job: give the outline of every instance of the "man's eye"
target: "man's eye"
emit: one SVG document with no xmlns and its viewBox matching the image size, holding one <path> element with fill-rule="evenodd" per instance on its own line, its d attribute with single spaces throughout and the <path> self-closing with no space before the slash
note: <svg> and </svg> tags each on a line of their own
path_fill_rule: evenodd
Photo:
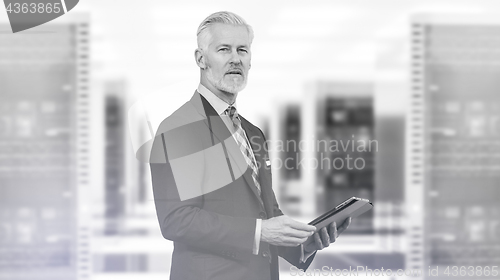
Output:
<svg viewBox="0 0 500 280">
<path fill-rule="evenodd" d="M 220 48 L 219 51 L 227 51 L 230 49 L 226 48 Z"/>
<path fill-rule="evenodd" d="M 242 52 L 247 53 L 249 52 L 245 49 L 240 49 L 239 51 Z"/>
</svg>

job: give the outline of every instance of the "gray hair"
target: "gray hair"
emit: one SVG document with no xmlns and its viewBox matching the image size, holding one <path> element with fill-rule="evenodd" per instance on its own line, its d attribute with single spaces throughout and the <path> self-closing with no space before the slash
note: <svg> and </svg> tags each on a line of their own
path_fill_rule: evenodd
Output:
<svg viewBox="0 0 500 280">
<path fill-rule="evenodd" d="M 253 39 L 253 30 L 251 26 L 247 24 L 245 20 L 241 17 L 231 12 L 221 11 L 222 12 L 217 12 L 210 15 L 205 19 L 202 22 L 199 26 L 197 32 L 197 40 L 198 48 L 205 49 L 208 47 L 207 42 L 210 35 L 209 28 L 212 25 L 218 23 L 229 24 L 241 26 L 245 26 L 248 31 L 250 39 L 250 44 Z"/>
</svg>

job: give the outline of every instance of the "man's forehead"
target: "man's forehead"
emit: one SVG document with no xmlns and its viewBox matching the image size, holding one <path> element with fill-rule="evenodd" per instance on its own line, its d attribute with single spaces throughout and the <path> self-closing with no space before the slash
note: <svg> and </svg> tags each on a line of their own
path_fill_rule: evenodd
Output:
<svg viewBox="0 0 500 280">
<path fill-rule="evenodd" d="M 250 46 L 250 35 L 246 26 L 242 25 L 236 25 L 220 23 L 216 23 L 209 27 L 211 35 L 211 40 L 210 44 L 213 45 L 213 44 L 218 45 L 222 44 L 235 45 L 233 44 Z"/>
</svg>

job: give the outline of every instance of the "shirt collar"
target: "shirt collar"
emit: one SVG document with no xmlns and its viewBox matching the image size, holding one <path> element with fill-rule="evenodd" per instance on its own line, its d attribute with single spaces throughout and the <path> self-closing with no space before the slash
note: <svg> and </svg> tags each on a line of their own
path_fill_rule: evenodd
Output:
<svg viewBox="0 0 500 280">
<path fill-rule="evenodd" d="M 200 83 L 197 90 L 209 103 L 215 110 L 216 111 L 218 115 L 222 115 L 224 112 L 230 105 L 218 97 L 212 92 Z M 237 108 L 236 101 L 235 103 L 231 105 Z"/>
</svg>

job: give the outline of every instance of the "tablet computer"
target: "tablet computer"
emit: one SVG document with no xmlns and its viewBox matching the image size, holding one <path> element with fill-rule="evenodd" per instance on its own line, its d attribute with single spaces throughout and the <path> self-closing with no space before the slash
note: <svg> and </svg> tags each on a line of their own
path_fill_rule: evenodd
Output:
<svg viewBox="0 0 500 280">
<path fill-rule="evenodd" d="M 359 198 L 355 197 L 351 197 L 334 208 L 318 217 L 312 221 L 307 224 L 316 226 L 317 230 L 322 228 L 335 221 L 338 227 L 344 222 L 346 218 L 350 217 L 354 218 L 369 210 L 373 208 L 373 204 L 367 199 Z"/>
</svg>

